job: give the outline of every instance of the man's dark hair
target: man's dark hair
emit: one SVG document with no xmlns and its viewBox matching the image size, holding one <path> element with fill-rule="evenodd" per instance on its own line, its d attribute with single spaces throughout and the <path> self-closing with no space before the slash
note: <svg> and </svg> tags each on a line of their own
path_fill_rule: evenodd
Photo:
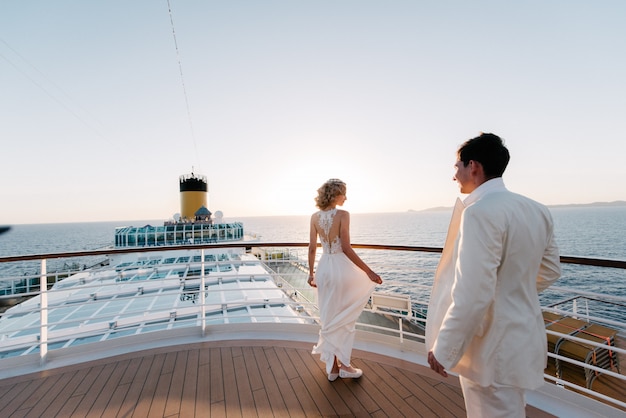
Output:
<svg viewBox="0 0 626 418">
<path fill-rule="evenodd" d="M 502 176 L 507 166 L 510 159 L 510 155 L 501 138 L 495 134 L 489 133 L 483 133 L 479 136 L 471 139 L 461 145 L 457 153 L 458 159 L 463 162 L 466 167 L 471 159 L 482 164 L 485 176 L 489 179 Z"/>
</svg>

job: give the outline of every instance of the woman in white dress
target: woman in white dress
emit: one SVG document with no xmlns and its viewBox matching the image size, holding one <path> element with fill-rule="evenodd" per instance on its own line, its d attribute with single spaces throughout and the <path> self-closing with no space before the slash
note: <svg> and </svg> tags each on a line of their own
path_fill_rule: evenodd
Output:
<svg viewBox="0 0 626 418">
<path fill-rule="evenodd" d="M 359 378 L 362 374 L 362 370 L 352 367 L 350 361 L 355 333 L 355 323 L 376 285 L 382 283 L 380 276 L 370 269 L 355 252 L 351 246 L 349 227 L 350 219 L 349 212 L 335 208 L 343 205 L 346 200 L 346 184 L 339 179 L 330 179 L 318 189 L 318 195 L 315 199 L 316 205 L 320 210 L 311 216 L 309 249 L 308 253 L 309 273 L 308 282 L 310 286 L 317 288 L 321 327 L 318 343 L 313 348 L 313 354 L 320 354 L 320 358 L 326 365 L 329 380 L 333 381 L 339 378 Z M 314 271 L 318 237 L 321 242 L 323 251 L 315 272 Z"/>
</svg>

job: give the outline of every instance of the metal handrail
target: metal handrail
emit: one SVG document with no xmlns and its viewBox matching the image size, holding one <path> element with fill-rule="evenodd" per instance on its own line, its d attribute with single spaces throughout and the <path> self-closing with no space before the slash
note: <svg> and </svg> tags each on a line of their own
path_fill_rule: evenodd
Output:
<svg viewBox="0 0 626 418">
<path fill-rule="evenodd" d="M 30 261 L 43 259 L 91 256 L 107 256 L 111 255 L 141 252 L 157 252 L 173 250 L 195 250 L 219 247 L 224 248 L 278 247 L 308 247 L 308 243 L 280 242 L 269 243 L 257 242 L 238 242 L 236 243 L 204 244 L 196 244 L 181 246 L 152 246 L 128 248 L 107 248 L 95 250 L 54 253 L 45 253 L 37 254 L 0 257 L 0 263 L 20 261 Z M 561 263 L 626 269 L 626 261 L 609 259 L 569 256 L 560 256 Z M 432 253 L 441 253 L 443 249 L 439 247 L 392 245 L 362 244 L 351 244 L 352 248 L 365 249 L 421 252 Z"/>
</svg>

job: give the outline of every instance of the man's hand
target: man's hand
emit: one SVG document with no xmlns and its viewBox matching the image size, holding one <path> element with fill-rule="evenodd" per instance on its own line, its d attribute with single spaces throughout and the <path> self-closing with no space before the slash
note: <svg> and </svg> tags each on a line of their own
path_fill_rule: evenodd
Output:
<svg viewBox="0 0 626 418">
<path fill-rule="evenodd" d="M 428 357 L 427 357 L 430 368 L 439 374 L 444 377 L 447 377 L 448 375 L 444 368 L 436 359 L 432 351 L 428 351 Z"/>
</svg>

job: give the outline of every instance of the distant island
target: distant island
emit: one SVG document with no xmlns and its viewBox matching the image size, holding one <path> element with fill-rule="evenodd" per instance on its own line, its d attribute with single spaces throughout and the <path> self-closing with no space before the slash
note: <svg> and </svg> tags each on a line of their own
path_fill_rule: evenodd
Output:
<svg viewBox="0 0 626 418">
<path fill-rule="evenodd" d="M 595 207 L 626 207 L 626 201 L 620 201 L 606 202 L 598 202 L 583 204 L 572 204 L 550 205 L 546 205 L 550 208 L 572 208 Z M 441 206 L 420 210 L 409 209 L 408 212 L 415 212 L 438 211 L 448 211 L 454 209 L 451 207 L 445 207 Z"/>
<path fill-rule="evenodd" d="M 612 202 L 597 202 L 585 204 L 574 204 L 552 205 L 547 205 L 548 207 L 552 208 L 556 208 L 579 207 L 621 207 L 626 206 L 626 201 L 614 201 Z"/>
</svg>

